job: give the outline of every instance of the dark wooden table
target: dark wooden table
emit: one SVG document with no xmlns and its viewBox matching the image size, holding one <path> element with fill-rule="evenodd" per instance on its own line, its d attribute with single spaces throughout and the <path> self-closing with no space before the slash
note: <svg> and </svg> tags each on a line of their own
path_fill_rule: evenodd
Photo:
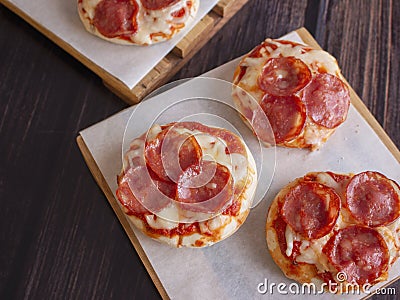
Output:
<svg viewBox="0 0 400 300">
<path fill-rule="evenodd" d="M 159 298 L 158 293 L 108 203 L 89 172 L 75 142 L 78 131 L 119 111 L 128 106 L 105 88 L 99 78 L 14 14 L 0 6 L 0 196 L 1 200 L 0 219 L 0 299 L 98 299 Z M 322 47 L 337 57 L 345 76 L 398 147 L 400 140 L 400 1 L 370 1 L 366 0 L 330 1 L 252 0 L 176 75 L 175 79 L 198 75 L 243 54 L 267 37 L 277 37 L 304 25 L 316 38 Z M 400 282 L 391 285 L 397 288 L 397 298 L 400 293 Z M 394 299 L 394 296 L 373 296 L 380 299 Z"/>
</svg>

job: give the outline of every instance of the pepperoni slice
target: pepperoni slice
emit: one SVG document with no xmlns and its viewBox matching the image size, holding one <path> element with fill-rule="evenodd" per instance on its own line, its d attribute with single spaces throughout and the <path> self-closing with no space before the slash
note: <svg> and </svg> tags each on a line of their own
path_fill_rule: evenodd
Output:
<svg viewBox="0 0 400 300">
<path fill-rule="evenodd" d="M 135 34 L 137 30 L 136 15 L 138 11 L 138 6 L 136 1 L 126 0 L 103 0 L 98 3 L 95 9 L 93 24 L 101 34 L 109 38 L 112 38 L 123 35 L 130 35 Z"/>
<path fill-rule="evenodd" d="M 353 217 L 364 225 L 371 226 L 379 226 L 389 224 L 399 217 L 400 213 L 400 204 L 399 187 L 397 184 L 380 173 L 368 171 L 355 175 L 348 184 L 346 192 L 346 203 Z"/>
<path fill-rule="evenodd" d="M 384 273 L 388 270 L 389 255 L 388 248 L 385 241 L 379 233 L 373 229 L 366 227 L 356 225 L 341 229 L 332 236 L 322 250 L 327 256 L 329 260 L 338 271 L 343 272 L 347 275 L 347 281 L 351 283 L 355 282 L 360 285 L 366 283 L 372 283 Z"/>
<path fill-rule="evenodd" d="M 339 214 L 340 206 L 340 199 L 334 190 L 324 185 L 314 182 L 301 182 L 290 189 L 290 191 L 285 195 L 283 204 L 281 210 L 281 215 L 289 226 L 295 231 L 308 239 L 317 239 L 322 237 L 331 231 L 335 224 Z"/>
<path fill-rule="evenodd" d="M 261 107 L 265 113 L 271 125 L 275 138 L 276 143 L 280 143 L 292 140 L 300 134 L 304 126 L 306 119 L 306 110 L 304 105 L 299 97 L 295 95 L 281 97 L 269 95 L 265 95 L 260 104 Z"/>
<path fill-rule="evenodd" d="M 146 9 L 153 10 L 159 10 L 167 7 L 178 2 L 180 0 L 140 0 L 142 4 Z"/>
<path fill-rule="evenodd" d="M 305 63 L 300 60 L 293 57 L 279 57 L 277 58 L 272 58 L 268 60 L 263 69 L 261 74 L 258 79 L 258 84 L 263 91 L 269 94 L 277 96 L 289 96 L 305 87 L 311 81 L 311 72 Z"/>
<path fill-rule="evenodd" d="M 188 210 L 194 211 L 198 211 L 206 213 L 217 213 L 231 202 L 234 193 L 233 180 L 229 169 L 222 165 L 213 161 L 203 161 L 198 165 L 193 165 L 186 169 L 180 177 L 177 186 L 177 201 L 183 203 L 183 207 Z"/>
<path fill-rule="evenodd" d="M 201 157 L 201 149 L 195 138 L 187 134 L 181 134 L 175 131 L 172 127 L 168 127 L 159 133 L 156 138 L 151 141 L 146 143 L 145 150 L 145 155 L 146 163 L 155 174 L 161 179 L 165 181 L 172 181 L 176 182 L 181 172 L 193 164 L 198 164 Z"/>
<path fill-rule="evenodd" d="M 327 73 L 319 74 L 314 77 L 309 85 L 304 89 L 303 100 L 305 102 L 308 114 L 315 123 L 328 128 L 335 128 L 345 121 L 348 111 L 350 103 L 350 95 L 348 90 L 344 83 L 337 77 Z"/>
<path fill-rule="evenodd" d="M 174 200 L 175 184 L 171 183 L 167 183 L 157 180 L 153 180 L 145 166 L 142 166 L 134 168 L 130 168 L 123 176 L 120 182 L 117 192 L 118 199 L 124 207 L 126 207 L 131 214 L 138 214 L 149 211 L 153 213 L 160 211 L 165 207 L 173 200 Z"/>
<path fill-rule="evenodd" d="M 153 183 L 159 191 L 169 198 L 171 199 L 175 199 L 176 191 L 176 184 L 173 182 L 169 180 L 160 180 L 158 176 L 150 169 L 148 169 L 151 180 L 152 178 Z"/>
<path fill-rule="evenodd" d="M 162 161 L 165 171 L 167 175 L 172 181 L 177 182 L 180 175 L 181 175 L 182 171 L 186 169 L 190 166 L 199 164 L 200 159 L 202 155 L 202 151 L 196 139 L 192 136 L 186 133 L 180 134 L 170 129 L 164 138 L 162 143 L 161 152 Z"/>
<path fill-rule="evenodd" d="M 121 204 L 122 205 L 126 208 L 128 212 L 126 213 L 129 215 L 140 215 L 149 211 L 139 202 L 133 194 L 127 182 L 125 181 L 124 181 L 118 185 L 118 188 L 116 192 L 117 198 Z"/>
</svg>

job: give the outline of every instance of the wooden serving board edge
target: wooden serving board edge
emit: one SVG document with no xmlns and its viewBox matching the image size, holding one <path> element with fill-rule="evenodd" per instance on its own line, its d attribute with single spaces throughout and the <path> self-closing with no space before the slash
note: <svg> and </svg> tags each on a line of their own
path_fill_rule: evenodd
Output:
<svg viewBox="0 0 400 300">
<path fill-rule="evenodd" d="M 143 263 L 161 296 L 164 299 L 170 299 L 166 291 L 151 264 L 148 258 L 136 237 L 117 201 L 107 183 L 82 137 L 79 135 L 76 140 L 79 148 L 95 180 L 100 187 L 118 218 L 127 235 Z M 351 100 L 352 104 L 374 130 L 384 144 L 396 159 L 400 162 L 400 152 L 393 142 L 364 104 L 351 87 Z M 321 49 L 319 45 L 309 32 L 305 28 L 301 28 L 296 31 L 305 43 L 313 47 Z M 383 285 L 386 287 L 399 279 L 400 276 Z M 370 294 L 362 299 L 370 298 L 374 293 Z"/>
<path fill-rule="evenodd" d="M 106 181 L 94 159 L 89 150 L 82 137 L 79 135 L 76 139 L 79 148 L 89 169 L 97 183 L 105 195 L 115 214 L 117 215 L 118 219 L 125 231 L 134 248 L 142 261 L 145 267 L 156 287 L 161 296 L 163 300 L 168 300 L 170 299 L 160 280 L 152 266 L 149 260 L 132 229 L 129 224 L 127 219 L 124 213 L 121 209 L 116 200 L 113 193 L 109 187 Z"/>
<path fill-rule="evenodd" d="M 182 41 L 155 66 L 134 88 L 130 89 L 121 81 L 83 55 L 72 46 L 60 38 L 52 32 L 40 24 L 8 0 L 0 0 L 0 3 L 19 16 L 36 29 L 100 77 L 106 87 L 130 105 L 136 104 L 154 90 L 167 82 L 173 76 L 230 20 L 249 0 L 222 0 L 184 37 Z M 186 37 L 186 42 L 183 41 Z"/>
</svg>

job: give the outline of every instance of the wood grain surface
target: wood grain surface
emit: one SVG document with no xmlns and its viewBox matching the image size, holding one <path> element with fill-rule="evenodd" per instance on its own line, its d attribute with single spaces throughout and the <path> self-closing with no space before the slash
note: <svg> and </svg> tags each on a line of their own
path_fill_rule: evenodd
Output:
<svg viewBox="0 0 400 300">
<path fill-rule="evenodd" d="M 75 142 L 78 131 L 107 117 L 126 107 L 125 103 L 105 88 L 98 77 L 1 5 L 0 11 L 0 197 L 2 206 L 0 210 L 0 299 L 158 299 L 159 295 L 113 212 L 88 170 Z M 269 36 L 277 37 L 304 25 L 314 35 L 321 46 L 337 57 L 344 75 L 398 147 L 400 146 L 400 60 L 400 1 L 370 1 L 366 0 L 328 1 L 252 0 L 176 75 L 175 79 L 195 76 L 243 54 Z M 373 299 L 396 299 L 396 296 L 375 295 Z M 400 293 L 400 281 L 390 286 L 396 288 L 397 298 Z"/>
</svg>

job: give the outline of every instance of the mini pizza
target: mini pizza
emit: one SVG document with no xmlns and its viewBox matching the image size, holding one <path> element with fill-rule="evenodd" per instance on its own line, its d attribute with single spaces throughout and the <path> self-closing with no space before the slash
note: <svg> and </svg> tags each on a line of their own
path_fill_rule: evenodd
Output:
<svg viewBox="0 0 400 300">
<path fill-rule="evenodd" d="M 226 129 L 211 127 L 195 122 L 182 122 L 163 125 L 153 125 L 148 132 L 133 140 L 124 157 L 123 169 L 118 178 L 117 197 L 129 221 L 147 235 L 154 239 L 176 247 L 202 247 L 211 245 L 226 238 L 235 232 L 246 219 L 250 209 L 257 183 L 257 176 L 255 162 L 249 150 L 241 138 Z"/>
<path fill-rule="evenodd" d="M 322 50 L 315 49 L 289 41 L 268 39 L 243 57 L 234 73 L 232 97 L 237 108 L 246 123 L 266 146 L 275 145 L 287 147 L 317 149 L 324 143 L 340 124 L 346 120 L 350 102 L 349 89 L 342 76 L 336 60 L 328 53 Z"/>
<path fill-rule="evenodd" d="M 324 287 L 331 292 L 362 291 L 365 284 L 373 285 L 387 279 L 389 270 L 400 254 L 400 192 L 398 184 L 379 173 L 368 171 L 356 175 L 350 174 L 346 175 L 329 172 L 314 172 L 297 179 L 282 189 L 272 203 L 269 209 L 266 226 L 266 237 L 269 250 L 273 259 L 286 276 L 301 283 L 312 283 Z"/>
<path fill-rule="evenodd" d="M 78 0 L 78 13 L 87 31 L 101 38 L 114 43 L 123 44 L 149 45 L 171 39 L 176 34 L 190 22 L 193 21 L 198 9 L 199 4 L 199 0 Z"/>
</svg>

